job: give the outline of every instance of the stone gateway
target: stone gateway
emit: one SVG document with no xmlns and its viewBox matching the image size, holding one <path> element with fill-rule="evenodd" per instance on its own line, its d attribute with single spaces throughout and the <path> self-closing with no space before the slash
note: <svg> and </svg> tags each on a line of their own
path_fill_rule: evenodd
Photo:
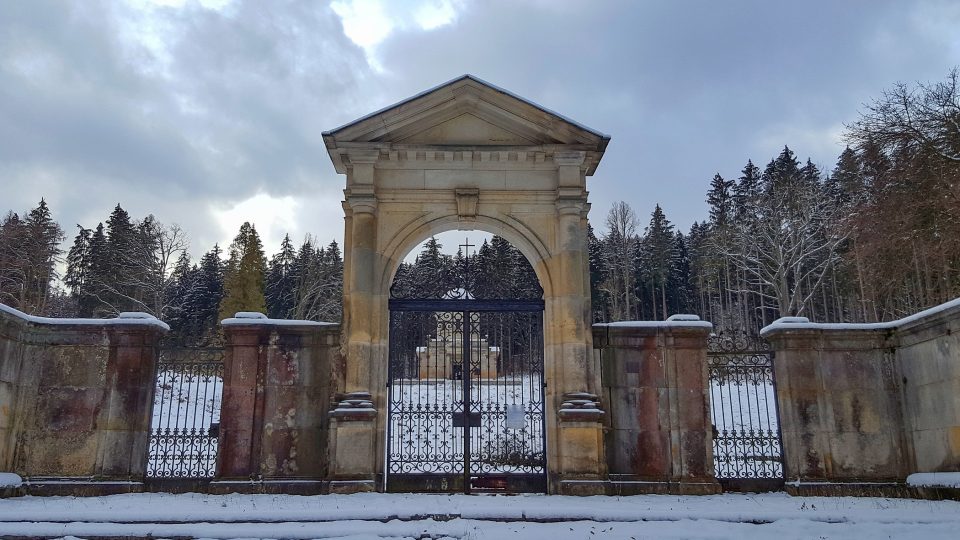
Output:
<svg viewBox="0 0 960 540">
<path fill-rule="evenodd" d="M 506 238 L 530 260 L 543 289 L 543 343 L 545 420 L 549 492 L 564 491 L 564 482 L 575 481 L 581 490 L 606 476 L 600 409 L 581 407 L 584 395 L 593 400 L 600 390 L 598 366 L 593 360 L 587 246 L 587 177 L 595 172 L 610 138 L 468 74 L 324 134 L 326 146 L 337 172 L 346 175 L 345 199 L 343 352 L 345 357 L 344 393 L 368 398 L 372 405 L 363 416 L 348 408 L 333 410 L 331 479 L 338 490 L 375 490 L 381 485 L 387 441 L 389 290 L 398 266 L 411 249 L 432 235 L 452 229 L 481 230 Z"/>
</svg>

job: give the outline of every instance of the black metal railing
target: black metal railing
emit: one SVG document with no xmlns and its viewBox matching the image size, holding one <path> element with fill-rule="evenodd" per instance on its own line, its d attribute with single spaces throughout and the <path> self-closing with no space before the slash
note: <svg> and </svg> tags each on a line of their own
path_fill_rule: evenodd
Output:
<svg viewBox="0 0 960 540">
<path fill-rule="evenodd" d="M 214 477 L 217 456 L 221 401 L 223 385 L 223 349 L 216 347 L 162 347 L 156 377 L 156 391 L 152 414 L 147 466 L 147 478 L 201 479 Z"/>
<path fill-rule="evenodd" d="M 743 332 L 721 333 L 710 335 L 708 354 L 708 371 L 713 430 L 715 474 L 720 481 L 729 485 L 744 484 L 754 489 L 775 488 L 783 481 L 782 451 L 773 365 L 773 354 L 768 344 L 760 338 Z"/>
</svg>

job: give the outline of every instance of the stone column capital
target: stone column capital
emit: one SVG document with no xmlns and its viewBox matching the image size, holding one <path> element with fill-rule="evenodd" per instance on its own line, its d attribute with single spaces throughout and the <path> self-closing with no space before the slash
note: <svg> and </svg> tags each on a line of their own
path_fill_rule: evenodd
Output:
<svg viewBox="0 0 960 540">
<path fill-rule="evenodd" d="M 376 214 L 378 205 L 377 197 L 371 193 L 357 193 L 353 190 L 347 195 L 345 203 L 349 207 L 351 215 L 362 214 Z"/>
<path fill-rule="evenodd" d="M 555 204 L 558 215 L 564 216 L 568 215 L 573 216 L 580 216 L 586 213 L 589 209 L 589 205 L 586 201 L 585 193 L 578 189 L 568 188 L 560 188 L 558 191 L 558 196 Z"/>
</svg>

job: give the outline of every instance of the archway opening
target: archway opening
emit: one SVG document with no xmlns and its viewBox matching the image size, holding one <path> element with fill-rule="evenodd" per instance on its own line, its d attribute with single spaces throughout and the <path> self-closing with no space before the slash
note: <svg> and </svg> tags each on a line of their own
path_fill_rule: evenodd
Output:
<svg viewBox="0 0 960 540">
<path fill-rule="evenodd" d="M 543 290 L 529 261 L 518 249 L 501 237 L 486 234 L 476 243 L 469 232 L 458 231 L 461 244 L 433 236 L 414 248 L 397 269 L 390 292 L 389 363 L 389 411 L 386 464 L 386 488 L 392 491 L 479 491 L 542 492 L 546 490 L 544 399 Z"/>
<path fill-rule="evenodd" d="M 390 291 L 390 298 L 429 299 L 543 299 L 543 288 L 530 262 L 518 248 L 502 237 L 481 231 L 452 231 L 432 236 L 412 249 L 395 271 Z"/>
</svg>

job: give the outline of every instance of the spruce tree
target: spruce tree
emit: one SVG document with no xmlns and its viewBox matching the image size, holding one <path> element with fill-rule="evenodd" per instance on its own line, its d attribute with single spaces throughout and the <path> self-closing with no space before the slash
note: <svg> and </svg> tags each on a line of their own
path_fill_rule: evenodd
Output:
<svg viewBox="0 0 960 540">
<path fill-rule="evenodd" d="M 751 213 L 751 207 L 759 195 L 761 188 L 762 177 L 760 169 L 752 163 L 752 159 L 746 163 L 737 182 L 733 187 L 733 197 L 734 216 L 737 221 L 745 220 L 747 215 Z"/>
<path fill-rule="evenodd" d="M 16 308 L 20 307 L 20 300 L 27 282 L 26 270 L 24 262 L 27 258 L 26 247 L 27 231 L 24 223 L 16 212 L 9 211 L 0 225 L 0 302 L 4 303 Z"/>
<path fill-rule="evenodd" d="M 219 315 L 221 319 L 233 317 L 236 312 L 249 311 L 265 313 L 267 311 L 264 293 L 264 282 L 266 270 L 266 263 L 260 239 L 254 226 L 245 221 L 230 248 L 230 254 L 224 279 L 224 295 L 220 305 Z"/>
<path fill-rule="evenodd" d="M 194 286 L 189 289 L 190 298 L 186 303 L 188 311 L 187 318 L 190 322 L 192 335 L 200 341 L 211 341 L 219 332 L 219 307 L 224 295 L 224 264 L 221 258 L 222 251 L 217 244 L 201 258 L 196 276 Z"/>
<path fill-rule="evenodd" d="M 718 172 L 712 180 L 710 186 L 707 197 L 707 201 L 709 208 L 710 221 L 716 228 L 724 228 L 732 217 L 733 205 L 733 201 L 731 191 L 734 182 L 725 180 Z"/>
<path fill-rule="evenodd" d="M 103 265 L 103 273 L 99 276 L 103 290 L 102 299 L 106 302 L 108 311 L 114 314 L 123 311 L 139 311 L 138 307 L 133 300 L 136 296 L 131 275 L 135 270 L 130 264 L 130 258 L 135 249 L 136 237 L 136 231 L 127 212 L 118 204 L 107 220 L 106 231 L 107 239 L 105 249 Z"/>
<path fill-rule="evenodd" d="M 691 287 L 691 268 L 687 241 L 685 237 L 679 230 L 675 232 L 673 244 L 673 259 L 667 287 L 667 296 L 670 313 L 690 313 Z"/>
<path fill-rule="evenodd" d="M 675 251 L 673 226 L 666 217 L 661 207 L 657 204 L 653 212 L 642 243 L 645 254 L 645 269 L 653 287 L 659 290 L 660 309 L 660 316 L 665 318 L 667 314 L 666 286 L 670 278 L 675 258 Z"/>
<path fill-rule="evenodd" d="M 96 300 L 89 291 L 92 260 L 91 253 L 91 239 L 93 232 L 78 225 L 79 231 L 67 256 L 67 267 L 64 281 L 76 305 L 78 317 L 92 317 L 96 304 Z"/>
<path fill-rule="evenodd" d="M 93 317 L 102 317 L 116 314 L 105 300 L 110 295 L 105 285 L 110 278 L 110 263 L 105 229 L 102 222 L 98 224 L 90 238 L 88 257 L 90 262 L 88 271 L 86 292 L 91 308 L 89 315 Z"/>
<path fill-rule="evenodd" d="M 860 160 L 856 152 L 847 145 L 839 157 L 835 168 L 826 182 L 826 190 L 829 196 L 840 206 L 847 206 L 864 193 L 864 184 L 861 172 Z"/>
<path fill-rule="evenodd" d="M 187 252 L 183 252 L 175 264 L 170 276 L 172 285 L 165 290 L 167 297 L 164 302 L 167 307 L 163 320 L 170 326 L 172 335 L 182 343 L 186 341 L 186 335 L 192 323 L 190 315 L 190 303 L 192 291 L 196 285 L 198 270 L 196 266 L 191 264 L 190 256 Z"/>
<path fill-rule="evenodd" d="M 281 244 L 280 251 L 271 258 L 266 277 L 266 292 L 267 314 L 272 318 L 291 318 L 294 309 L 296 298 L 296 283 L 293 269 L 296 253 L 290 240 L 289 234 L 286 234 Z"/>
</svg>

